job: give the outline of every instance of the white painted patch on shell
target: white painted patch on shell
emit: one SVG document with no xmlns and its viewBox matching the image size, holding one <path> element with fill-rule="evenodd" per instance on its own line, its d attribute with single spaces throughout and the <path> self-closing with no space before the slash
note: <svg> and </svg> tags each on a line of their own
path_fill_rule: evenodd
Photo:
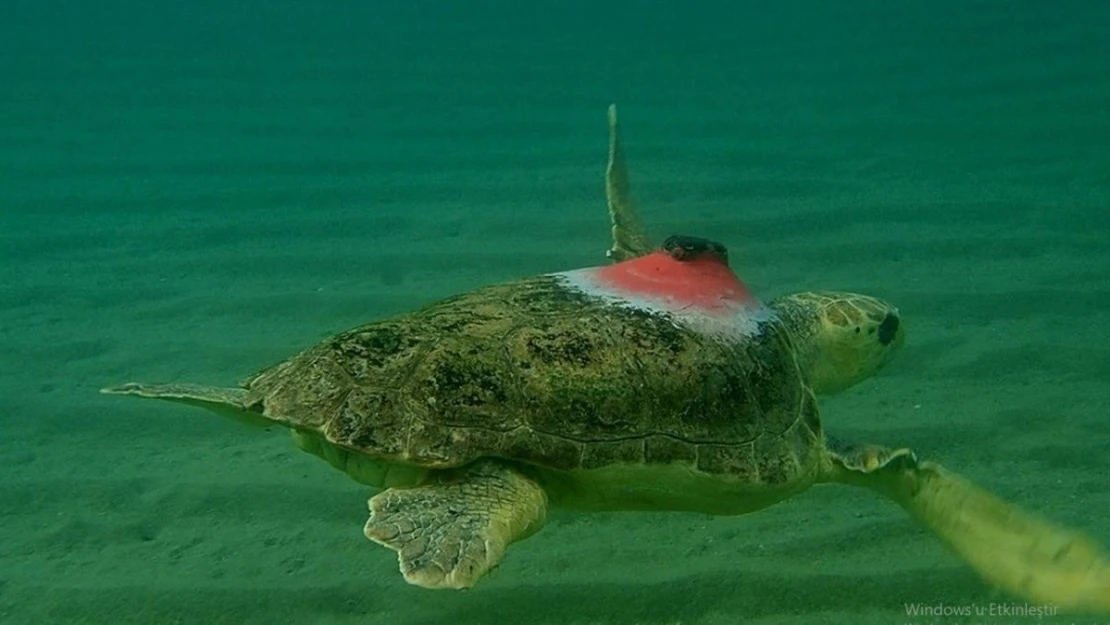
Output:
<svg viewBox="0 0 1110 625">
<path fill-rule="evenodd" d="M 564 287 L 614 306 L 638 310 L 657 316 L 664 317 L 677 327 L 721 339 L 735 342 L 757 335 L 763 324 L 778 319 L 777 313 L 758 300 L 753 299 L 751 303 L 728 302 L 719 310 L 707 310 L 665 297 L 638 296 L 620 292 L 598 281 L 593 269 L 580 269 L 549 274 L 557 279 Z"/>
</svg>

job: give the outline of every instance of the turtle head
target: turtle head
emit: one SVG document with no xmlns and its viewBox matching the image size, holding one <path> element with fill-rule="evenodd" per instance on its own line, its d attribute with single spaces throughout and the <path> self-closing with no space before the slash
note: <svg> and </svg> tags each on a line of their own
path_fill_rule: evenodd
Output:
<svg viewBox="0 0 1110 625">
<path fill-rule="evenodd" d="M 782 296 L 769 303 L 787 325 L 796 343 L 799 363 L 810 387 L 818 394 L 833 394 L 851 387 L 874 374 L 887 364 L 905 341 L 905 329 L 897 308 L 880 299 L 860 294 L 835 292 L 807 292 Z"/>
</svg>

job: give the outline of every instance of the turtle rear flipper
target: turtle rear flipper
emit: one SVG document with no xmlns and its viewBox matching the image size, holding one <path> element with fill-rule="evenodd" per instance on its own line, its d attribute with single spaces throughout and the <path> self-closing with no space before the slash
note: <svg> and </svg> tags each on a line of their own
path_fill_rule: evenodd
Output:
<svg viewBox="0 0 1110 625">
<path fill-rule="evenodd" d="M 129 383 L 101 389 L 101 394 L 126 395 L 174 402 L 203 408 L 220 415 L 253 426 L 269 427 L 276 423 L 256 412 L 249 410 L 245 403 L 248 391 L 241 388 L 225 388 L 181 383 L 159 384 Z"/>
<path fill-rule="evenodd" d="M 542 487 L 505 465 L 494 461 L 482 461 L 454 475 L 446 474 L 431 482 L 417 487 L 388 489 L 369 499 L 370 517 L 363 532 L 370 540 L 397 551 L 400 569 L 406 581 L 417 586 L 434 589 L 458 589 L 473 587 L 485 573 L 499 564 L 508 545 L 537 531 L 546 517 L 547 499 Z"/>
<path fill-rule="evenodd" d="M 892 450 L 879 447 L 852 447 L 830 440 L 833 468 L 830 480 L 869 488 L 888 496 L 939 537 L 988 582 L 1019 598 L 1052 606 L 1065 611 L 1097 614 L 1110 613 L 1110 561 L 1094 542 L 1078 532 L 1050 524 L 984 490 L 936 463 L 920 462 L 908 449 Z"/>
<path fill-rule="evenodd" d="M 629 178 L 625 161 L 616 107 L 614 103 L 608 110 L 609 134 L 609 158 L 606 171 L 606 192 L 612 227 L 613 244 L 607 252 L 608 258 L 615 262 L 626 260 L 651 253 L 654 247 L 644 232 L 631 197 Z"/>
</svg>

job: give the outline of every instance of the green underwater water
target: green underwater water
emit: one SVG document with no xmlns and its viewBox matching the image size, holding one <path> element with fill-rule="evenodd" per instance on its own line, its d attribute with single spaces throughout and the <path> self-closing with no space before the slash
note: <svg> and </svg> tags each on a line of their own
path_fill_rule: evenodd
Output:
<svg viewBox="0 0 1110 625">
<path fill-rule="evenodd" d="M 821 402 L 828 428 L 851 438 L 912 447 L 1023 506 L 1084 530 L 1109 545 L 1110 381 L 1110 4 L 1099 2 L 614 2 L 164 2 L 3 1 L 0 5 L 0 539 L 0 622 L 22 624 L 82 623 L 697 624 L 756 623 L 1099 623 L 1110 618 L 988 612 L 1021 603 L 991 590 L 895 507 L 863 491 L 823 486 L 751 517 L 715 518 L 689 514 L 555 514 L 543 532 L 511 548 L 505 563 L 473 591 L 432 593 L 404 585 L 392 554 L 362 538 L 367 490 L 295 448 L 281 432 L 262 433 L 196 411 L 100 396 L 96 389 L 135 378 L 227 385 L 342 329 L 490 282 L 602 263 L 609 236 L 602 184 L 608 103 L 619 103 L 635 197 L 653 233 L 707 235 L 728 244 L 734 267 L 760 296 L 822 287 L 863 291 L 898 303 L 909 334 L 904 352 L 872 381 Z M 914 606 L 945 606 L 972 614 L 908 615 Z"/>
</svg>

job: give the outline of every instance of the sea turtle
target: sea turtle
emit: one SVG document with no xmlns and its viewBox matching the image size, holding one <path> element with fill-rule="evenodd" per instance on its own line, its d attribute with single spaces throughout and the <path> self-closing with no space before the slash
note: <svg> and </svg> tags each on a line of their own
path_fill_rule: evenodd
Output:
<svg viewBox="0 0 1110 625">
<path fill-rule="evenodd" d="M 363 483 L 383 489 L 371 498 L 365 536 L 396 551 L 407 582 L 429 588 L 467 588 L 500 562 L 508 545 L 540 529 L 550 506 L 588 510 L 682 510 L 734 516 L 764 508 L 821 482 L 868 487 L 892 499 L 935 533 L 988 580 L 1025 599 L 1083 611 L 1110 611 L 1110 568 L 1096 546 L 1081 535 L 1040 521 L 904 448 L 852 444 L 825 434 L 805 362 L 828 347 L 804 345 L 826 330 L 839 339 L 886 349 L 897 342 L 897 327 L 889 341 L 817 324 L 800 331 L 790 317 L 759 301 L 729 268 L 725 246 L 705 239 L 675 235 L 650 252 L 638 230 L 617 223 L 614 250 L 629 257 L 609 265 L 544 275 L 478 289 L 405 314 L 340 333 L 230 389 L 181 384 L 124 384 L 104 391 L 197 405 L 244 421 L 287 426 L 298 444 Z M 624 175 L 613 109 L 609 112 L 617 153 L 611 154 L 610 199 L 615 220 L 634 217 L 625 192 L 611 192 Z"/>
</svg>

